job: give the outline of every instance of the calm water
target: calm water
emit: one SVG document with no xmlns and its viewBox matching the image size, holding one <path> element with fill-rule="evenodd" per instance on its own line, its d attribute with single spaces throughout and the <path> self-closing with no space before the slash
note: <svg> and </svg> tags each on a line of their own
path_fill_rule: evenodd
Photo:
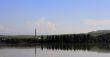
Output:
<svg viewBox="0 0 110 57">
<path fill-rule="evenodd" d="M 0 45 L 0 57 L 110 57 L 110 45 L 108 44 L 99 44 L 95 45 L 81 44 L 37 44 L 35 45 Z"/>
</svg>

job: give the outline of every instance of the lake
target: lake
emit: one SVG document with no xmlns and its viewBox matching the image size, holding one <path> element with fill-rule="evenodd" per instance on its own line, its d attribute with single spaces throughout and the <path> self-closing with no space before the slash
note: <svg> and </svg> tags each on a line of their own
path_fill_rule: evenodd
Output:
<svg viewBox="0 0 110 57">
<path fill-rule="evenodd" d="M 8 45 L 10 44 L 6 45 L 7 44 L 3 45 L 0 45 L 0 57 L 110 57 L 110 45 L 108 44 L 69 44 L 71 43 L 67 44 L 61 43 L 60 44 L 56 43 L 49 43 L 47 44 L 28 44 L 30 45 L 24 44 L 18 44 L 16 45 L 12 44 Z"/>
</svg>

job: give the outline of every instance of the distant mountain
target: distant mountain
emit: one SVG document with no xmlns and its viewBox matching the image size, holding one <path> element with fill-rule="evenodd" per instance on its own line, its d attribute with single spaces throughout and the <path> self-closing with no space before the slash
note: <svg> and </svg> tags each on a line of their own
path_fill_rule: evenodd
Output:
<svg viewBox="0 0 110 57">
<path fill-rule="evenodd" d="M 92 36 L 97 36 L 110 33 L 110 30 L 99 30 L 95 31 L 89 32 L 87 33 L 90 34 Z"/>
</svg>

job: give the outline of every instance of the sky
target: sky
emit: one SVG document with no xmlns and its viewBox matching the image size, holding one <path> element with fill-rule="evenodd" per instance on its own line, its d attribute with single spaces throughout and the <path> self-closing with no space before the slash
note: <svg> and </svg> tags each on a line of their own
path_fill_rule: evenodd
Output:
<svg viewBox="0 0 110 57">
<path fill-rule="evenodd" d="M 0 0 L 0 34 L 3 35 L 33 35 L 34 33 L 35 27 L 37 30 L 37 34 L 41 34 L 39 35 L 46 34 L 60 34 L 77 33 L 86 33 L 91 31 L 100 30 L 110 30 L 110 0 Z"/>
</svg>

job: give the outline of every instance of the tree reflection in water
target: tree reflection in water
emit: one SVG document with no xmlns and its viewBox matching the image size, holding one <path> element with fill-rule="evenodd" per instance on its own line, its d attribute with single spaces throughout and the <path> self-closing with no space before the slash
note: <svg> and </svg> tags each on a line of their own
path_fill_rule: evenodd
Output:
<svg viewBox="0 0 110 57">
<path fill-rule="evenodd" d="M 110 44 L 89 44 L 85 43 L 81 44 L 80 42 L 80 44 L 68 43 L 41 43 L 37 44 L 10 44 L 6 45 L 8 44 L 2 45 L 0 45 L 0 49 L 7 48 L 25 48 L 23 49 L 28 48 L 36 48 L 34 49 L 41 48 L 43 51 L 43 49 L 54 50 L 65 50 L 65 51 L 69 50 L 78 51 L 76 50 L 90 51 L 95 51 L 100 52 L 98 51 L 102 51 L 106 52 L 104 51 L 109 52 L 110 50 Z"/>
</svg>

